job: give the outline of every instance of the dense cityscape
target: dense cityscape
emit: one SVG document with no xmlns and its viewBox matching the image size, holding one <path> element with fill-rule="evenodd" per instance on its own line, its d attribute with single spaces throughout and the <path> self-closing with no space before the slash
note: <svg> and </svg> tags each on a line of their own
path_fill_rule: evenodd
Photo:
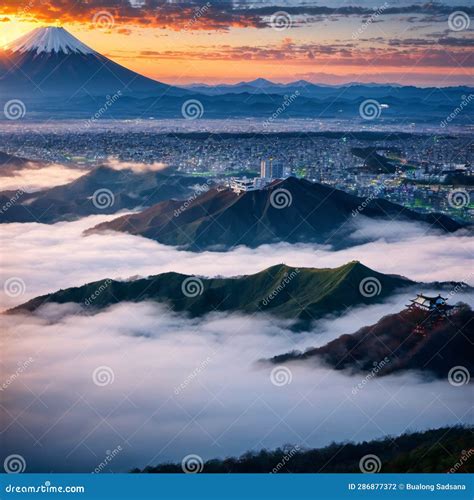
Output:
<svg viewBox="0 0 474 500">
<path fill-rule="evenodd" d="M 364 197 L 382 197 L 422 212 L 437 211 L 446 213 L 455 218 L 467 220 L 472 216 L 473 204 L 464 200 L 470 195 L 474 181 L 473 171 L 474 145 L 469 135 L 448 136 L 444 135 L 367 132 L 324 132 L 257 134 L 241 133 L 158 133 L 150 132 L 124 134 L 117 130 L 99 132 L 22 134 L 4 132 L 0 135 L 4 150 L 25 158 L 67 164 L 79 168 L 89 169 L 102 164 L 112 157 L 124 162 L 162 163 L 180 174 L 209 177 L 225 183 L 231 177 L 254 177 L 259 175 L 262 159 L 280 166 L 283 176 L 292 175 L 328 185 Z M 460 192 L 463 199 L 461 205 L 451 202 L 453 192 Z"/>
</svg>

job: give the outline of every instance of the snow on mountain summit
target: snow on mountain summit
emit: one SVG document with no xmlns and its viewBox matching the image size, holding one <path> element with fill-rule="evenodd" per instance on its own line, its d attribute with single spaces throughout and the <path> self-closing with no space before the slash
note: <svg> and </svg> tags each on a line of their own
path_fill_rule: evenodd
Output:
<svg viewBox="0 0 474 500">
<path fill-rule="evenodd" d="M 86 55 L 91 54 L 95 54 L 95 52 L 76 38 L 63 28 L 57 27 L 44 27 L 37 28 L 9 44 L 7 47 L 10 51 L 23 53 L 28 52 L 34 52 L 37 54 L 43 53 L 82 54 Z"/>
</svg>

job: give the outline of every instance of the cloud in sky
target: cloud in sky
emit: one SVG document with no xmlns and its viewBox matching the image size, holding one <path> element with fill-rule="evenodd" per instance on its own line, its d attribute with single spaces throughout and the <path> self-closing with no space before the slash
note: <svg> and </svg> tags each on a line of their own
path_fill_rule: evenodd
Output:
<svg viewBox="0 0 474 500">
<path fill-rule="evenodd" d="M 184 29 L 199 30 L 226 30 L 234 27 L 266 28 L 270 26 L 270 19 L 276 10 L 283 10 L 293 17 L 296 25 L 315 22 L 322 16 L 330 16 L 336 18 L 344 18 L 352 16 L 368 17 L 380 8 L 379 2 L 360 2 L 356 5 L 335 4 L 329 5 L 316 5 L 305 2 L 290 1 L 283 6 L 276 2 L 269 3 L 249 2 L 236 3 L 229 0 L 210 2 L 203 0 L 168 1 L 164 0 L 149 0 L 137 2 L 118 0 L 93 0 L 86 2 L 78 2 L 71 0 L 32 0 L 26 10 L 23 0 L 11 0 L 0 7 L 0 14 L 32 17 L 41 22 L 71 22 L 92 23 L 93 16 L 99 11 L 106 11 L 114 16 L 115 22 L 142 27 L 156 27 L 180 30 Z M 453 11 L 453 7 L 440 3 L 430 3 L 414 0 L 408 4 L 396 6 L 387 5 L 382 11 L 382 15 L 399 16 L 403 15 L 418 16 L 429 16 L 433 19 L 445 17 Z M 472 7 L 462 7 L 468 14 L 472 13 Z"/>
<path fill-rule="evenodd" d="M 256 360 L 293 349 L 319 344 L 337 336 L 342 329 L 352 333 L 366 314 L 357 310 L 334 322 L 320 322 L 316 331 L 306 334 L 291 333 L 283 323 L 261 317 L 217 314 L 193 320 L 169 313 L 157 304 L 120 304 L 92 317 L 65 314 L 66 306 L 44 311 L 42 317 L 1 317 L 2 381 L 9 380 L 8 387 L 1 392 L 3 406 L 8 412 L 3 420 L 2 449 L 4 454 L 21 454 L 27 462 L 27 471 L 92 471 L 107 455 L 107 450 L 123 448 L 105 470 L 119 472 L 170 460 L 179 461 L 186 455 L 196 452 L 205 459 L 240 454 L 250 449 L 273 448 L 289 443 L 305 447 L 325 446 L 332 441 L 360 441 L 414 430 L 469 422 L 470 387 L 454 387 L 446 380 L 426 381 L 411 373 L 372 380 L 354 396 L 351 391 L 363 379 L 362 375 L 349 375 L 316 365 L 290 364 L 292 383 L 279 387 L 271 383 L 271 366 L 257 364 Z M 393 304 L 370 307 L 367 320 L 390 309 Z M 26 368 L 17 374 L 19 365 Z"/>
</svg>

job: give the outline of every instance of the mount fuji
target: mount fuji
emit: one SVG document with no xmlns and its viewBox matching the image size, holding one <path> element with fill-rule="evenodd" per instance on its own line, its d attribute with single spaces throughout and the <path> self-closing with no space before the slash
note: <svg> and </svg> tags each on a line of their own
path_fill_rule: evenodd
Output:
<svg viewBox="0 0 474 500">
<path fill-rule="evenodd" d="M 124 95 L 137 94 L 170 95 L 179 96 L 186 95 L 187 91 L 164 84 L 145 77 L 116 63 L 87 46 L 63 28 L 57 27 L 40 27 L 9 44 L 4 52 L 0 54 L 0 95 L 5 96 L 37 98 L 55 96 L 70 98 L 113 94 L 119 91 Z"/>
</svg>

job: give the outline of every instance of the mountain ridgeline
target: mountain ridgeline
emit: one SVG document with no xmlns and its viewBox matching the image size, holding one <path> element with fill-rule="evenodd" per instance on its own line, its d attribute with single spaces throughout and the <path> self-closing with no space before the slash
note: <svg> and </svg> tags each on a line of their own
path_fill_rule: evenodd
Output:
<svg viewBox="0 0 474 500">
<path fill-rule="evenodd" d="M 155 171 L 146 169 L 146 164 L 143 172 L 135 172 L 130 169 L 118 170 L 104 166 L 96 168 L 71 183 L 31 193 L 23 193 L 11 207 L 0 215 L 0 222 L 30 222 L 53 223 L 64 220 L 72 220 L 82 217 L 95 214 L 111 214 L 124 209 L 142 208 L 170 198 L 187 198 L 194 192 L 201 190 L 207 190 L 209 186 L 206 179 L 172 174 L 165 170 Z M 15 193 L 11 191 L 0 192 L 0 205 L 7 203 Z"/>
<path fill-rule="evenodd" d="M 362 458 L 375 455 L 380 462 L 380 473 L 473 473 L 472 447 L 473 428 L 457 426 L 435 429 L 422 432 L 407 432 L 397 437 L 389 436 L 381 439 L 356 443 L 351 442 L 335 443 L 323 448 L 311 449 L 296 445 L 291 445 L 273 450 L 250 451 L 239 457 L 231 457 L 223 459 L 212 459 L 203 463 L 202 473 L 361 473 Z M 149 466 L 142 470 L 134 468 L 133 473 L 184 473 L 181 463 L 163 463 L 155 466 Z"/>
<path fill-rule="evenodd" d="M 274 83 L 263 79 L 231 85 L 177 87 L 148 78 L 113 61 L 89 47 L 62 28 L 52 26 L 37 28 L 9 44 L 5 50 L 0 52 L 0 96 L 15 99 L 23 99 L 28 109 L 26 120 L 31 116 L 74 119 L 89 118 L 97 112 L 109 98 L 113 96 L 113 105 L 106 108 L 103 118 L 152 118 L 156 119 L 183 118 L 182 105 L 191 99 L 199 101 L 204 118 L 269 118 L 286 100 L 291 99 L 291 106 L 287 106 L 280 118 L 312 118 L 362 121 L 358 108 L 368 99 L 377 99 L 383 112 L 381 118 L 385 122 L 415 121 L 439 123 L 473 90 L 467 87 L 423 88 L 395 85 L 349 84 L 340 86 L 320 85 L 301 80 L 287 84 Z M 462 113 L 457 118 L 457 123 L 469 122 L 469 113 Z"/>
<path fill-rule="evenodd" d="M 462 367 L 468 373 L 474 373 L 474 359 L 472 355 L 472 346 L 474 342 L 474 312 L 466 305 L 462 305 L 456 313 L 445 319 L 430 325 L 430 312 L 406 309 L 398 313 L 385 316 L 373 325 L 364 327 L 352 334 L 345 334 L 321 347 L 308 349 L 304 352 L 296 351 L 273 357 L 270 362 L 277 364 L 298 361 L 307 364 L 320 363 L 337 370 L 344 370 L 354 373 L 370 373 L 374 376 L 382 376 L 397 372 L 408 370 L 422 371 L 429 376 L 447 378 L 452 367 Z"/>
<path fill-rule="evenodd" d="M 266 189 L 246 192 L 238 194 L 228 188 L 211 189 L 190 201 L 184 211 L 182 202 L 171 200 L 160 203 L 140 213 L 123 216 L 109 222 L 105 222 L 91 229 L 88 233 L 108 230 L 121 231 L 150 238 L 167 245 L 180 246 L 193 251 L 214 250 L 227 250 L 242 244 L 254 248 L 260 245 L 280 242 L 295 243 L 314 243 L 332 245 L 336 247 L 350 246 L 360 242 L 351 237 L 354 229 L 355 214 L 361 213 L 364 217 L 387 221 L 421 222 L 432 228 L 446 232 L 453 232 L 463 227 L 459 223 L 442 214 L 422 214 L 382 199 L 365 200 L 329 186 L 291 177 L 286 179 L 275 181 Z"/>
<path fill-rule="evenodd" d="M 101 309 L 122 302 L 132 302 L 151 301 L 165 303 L 175 311 L 180 311 L 195 317 L 214 312 L 268 313 L 281 318 L 294 320 L 303 327 L 308 326 L 311 321 L 332 313 L 340 312 L 351 306 L 370 304 L 383 300 L 398 290 L 414 285 L 412 281 L 402 277 L 381 274 L 357 262 L 351 262 L 343 266 L 332 269 L 294 268 L 283 265 L 274 266 L 252 275 L 229 278 L 201 278 L 171 272 L 132 281 L 116 281 L 108 279 L 38 297 L 11 310 L 11 313 L 31 312 L 46 304 L 76 303 L 92 309 Z M 363 280 L 370 280 L 380 284 L 378 294 L 369 297 L 360 291 Z"/>
</svg>

